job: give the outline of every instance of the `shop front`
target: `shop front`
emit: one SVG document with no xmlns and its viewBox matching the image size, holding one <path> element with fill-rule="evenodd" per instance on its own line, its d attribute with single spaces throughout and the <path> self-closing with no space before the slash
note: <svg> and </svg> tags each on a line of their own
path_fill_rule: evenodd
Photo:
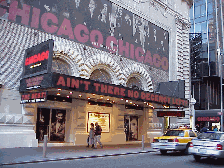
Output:
<svg viewBox="0 0 224 168">
<path fill-rule="evenodd" d="M 208 126 L 209 130 L 213 130 L 216 125 L 219 131 L 221 127 L 221 110 L 219 109 L 212 109 L 210 110 L 195 110 L 195 125 L 198 125 L 199 126 L 199 130 L 203 128 L 204 126 Z"/>
<path fill-rule="evenodd" d="M 141 90 L 132 89 L 122 86 L 110 84 L 82 78 L 52 72 L 22 79 L 20 83 L 21 101 L 25 111 L 32 106 L 36 122 L 35 131 L 39 143 L 43 142 L 43 135 L 48 135 L 49 143 L 59 144 L 58 143 L 81 145 L 85 144 L 91 123 L 98 122 L 102 129 L 102 142 L 109 144 L 124 144 L 129 141 L 140 141 L 143 135 L 147 136 L 149 126 L 152 122 L 150 116 L 157 118 L 167 116 L 176 116 L 183 117 L 183 112 L 175 111 L 170 112 L 157 111 L 157 116 L 154 115 L 157 107 L 162 107 L 163 104 L 169 104 L 173 106 L 180 106 L 185 107 L 189 104 L 187 100 L 176 98 L 166 96 Z M 38 78 L 39 82 L 28 83 L 31 81 L 37 81 Z"/>
</svg>

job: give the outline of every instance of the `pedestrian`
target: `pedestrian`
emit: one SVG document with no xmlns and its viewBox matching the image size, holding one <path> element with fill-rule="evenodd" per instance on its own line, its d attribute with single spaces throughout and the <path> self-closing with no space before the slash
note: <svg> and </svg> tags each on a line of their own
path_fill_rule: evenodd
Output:
<svg viewBox="0 0 224 168">
<path fill-rule="evenodd" d="M 94 147 L 96 150 L 97 146 L 97 141 L 100 145 L 102 149 L 103 147 L 103 146 L 100 140 L 101 138 L 101 134 L 102 130 L 100 126 L 99 126 L 97 122 L 95 124 L 96 128 L 95 126 L 95 137 L 94 138 L 95 142 Z"/>
<path fill-rule="evenodd" d="M 203 132 L 207 132 L 208 130 L 207 126 L 205 126 L 200 130 L 201 134 Z"/>
<path fill-rule="evenodd" d="M 199 132 L 200 131 L 199 126 L 199 125 L 198 123 L 195 127 L 196 131 Z"/>
<path fill-rule="evenodd" d="M 87 147 L 91 146 L 92 145 L 91 149 L 92 148 L 94 148 L 94 125 L 92 122 L 90 125 L 91 127 L 89 133 L 88 138 L 87 142 L 88 140 L 88 146 Z"/>
<path fill-rule="evenodd" d="M 218 129 L 216 125 L 215 126 L 213 130 L 214 131 L 218 131 Z"/>
</svg>

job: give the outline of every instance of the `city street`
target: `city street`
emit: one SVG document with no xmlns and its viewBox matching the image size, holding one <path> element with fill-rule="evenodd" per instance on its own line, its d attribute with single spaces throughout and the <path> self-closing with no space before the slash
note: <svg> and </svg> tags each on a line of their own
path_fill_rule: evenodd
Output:
<svg viewBox="0 0 224 168">
<path fill-rule="evenodd" d="M 85 159 L 69 160 L 49 162 L 29 164 L 19 164 L 15 165 L 3 166 L 5 168 L 10 168 L 14 167 L 23 168 L 31 168 L 29 167 L 37 168 L 41 167 L 44 168 L 55 167 L 53 168 L 70 167 L 89 168 L 87 167 L 96 168 L 102 168 L 106 167 L 113 168 L 131 168 L 140 167 L 161 168 L 169 167 L 186 168 L 204 168 L 223 167 L 224 163 L 217 163 L 217 161 L 210 159 L 204 159 L 204 158 L 199 162 L 195 162 L 192 155 L 182 155 L 178 152 L 174 153 L 169 153 L 165 155 L 162 155 L 158 152 L 151 153 L 141 154 L 135 154 L 122 156 L 118 156 L 98 158 Z"/>
</svg>

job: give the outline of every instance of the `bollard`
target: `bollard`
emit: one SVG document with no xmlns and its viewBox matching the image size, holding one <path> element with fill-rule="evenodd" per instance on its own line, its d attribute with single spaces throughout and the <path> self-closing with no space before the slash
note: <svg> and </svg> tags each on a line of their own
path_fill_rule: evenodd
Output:
<svg viewBox="0 0 224 168">
<path fill-rule="evenodd" d="M 44 135 L 44 139 L 43 150 L 43 157 L 46 158 L 46 151 L 47 147 L 48 135 Z"/>
<path fill-rule="evenodd" d="M 144 150 L 144 135 L 142 135 L 142 150 Z"/>
</svg>

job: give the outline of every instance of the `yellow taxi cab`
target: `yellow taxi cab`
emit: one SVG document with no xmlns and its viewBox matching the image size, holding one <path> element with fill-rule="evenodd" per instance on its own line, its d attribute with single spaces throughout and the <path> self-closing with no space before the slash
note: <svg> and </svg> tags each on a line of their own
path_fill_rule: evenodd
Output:
<svg viewBox="0 0 224 168">
<path fill-rule="evenodd" d="M 168 150 L 169 151 L 180 151 L 186 154 L 188 153 L 188 149 L 190 145 L 190 141 L 197 136 L 195 132 L 190 129 L 183 128 L 179 129 L 171 129 L 166 132 L 163 136 L 158 137 L 154 137 L 153 142 L 150 146 L 154 149 L 160 150 L 161 154 L 166 154 Z"/>
</svg>

